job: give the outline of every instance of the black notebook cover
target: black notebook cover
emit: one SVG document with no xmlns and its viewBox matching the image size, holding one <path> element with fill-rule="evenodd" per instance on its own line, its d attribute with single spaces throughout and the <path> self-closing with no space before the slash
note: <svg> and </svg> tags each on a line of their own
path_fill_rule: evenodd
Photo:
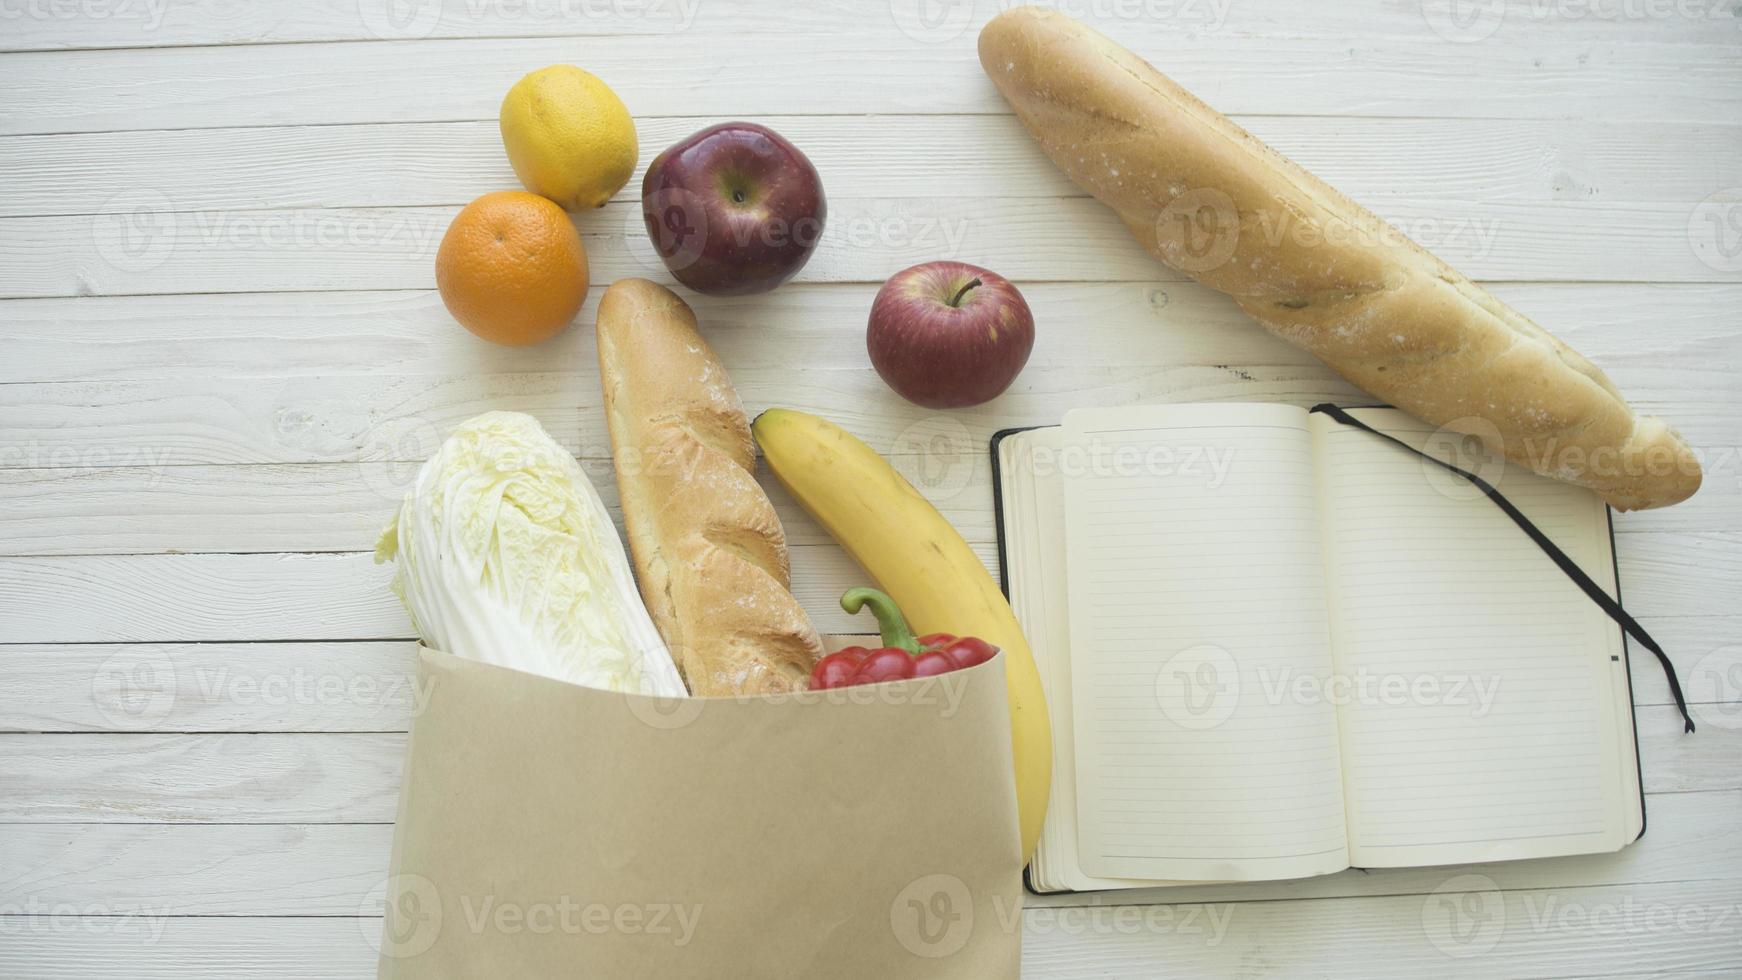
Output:
<svg viewBox="0 0 1742 980">
<path fill-rule="evenodd" d="M 990 441 L 993 507 L 999 586 L 1008 601 L 1010 592 L 1006 552 L 1006 532 L 1002 499 L 1002 475 L 998 448 L 1007 436 L 1048 426 L 1026 426 L 1002 429 L 994 433 Z M 1635 841 L 1643 837 L 1648 823 L 1641 757 L 1638 742 L 1637 706 L 1634 702 L 1629 641 L 1623 629 L 1623 664 L 1628 687 L 1628 702 L 1634 705 L 1633 716 L 1635 757 L 1640 789 L 1641 830 Z M 1612 507 L 1605 506 L 1616 585 L 1615 601 L 1622 602 Z M 1025 865 L 1023 875 L 1025 889 L 1034 894 L 1062 894 L 1066 891 L 1042 892 L 1034 887 L 1029 869 Z M 1361 407 L 1386 407 L 1382 406 L 1356 406 Z"/>
</svg>

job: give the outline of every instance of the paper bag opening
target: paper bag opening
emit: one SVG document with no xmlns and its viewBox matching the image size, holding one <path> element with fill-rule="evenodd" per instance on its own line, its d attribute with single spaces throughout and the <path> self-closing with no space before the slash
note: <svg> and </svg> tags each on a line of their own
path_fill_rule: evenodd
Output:
<svg viewBox="0 0 1742 980">
<path fill-rule="evenodd" d="M 384 980 L 496 977 L 823 977 L 872 980 L 912 977 L 1016 977 L 1020 956 L 1021 860 L 1002 658 L 948 675 L 879 685 L 747 698 L 663 699 L 591 689 L 422 649 L 419 676 L 425 706 L 412 723 L 385 903 L 379 975 Z"/>
</svg>

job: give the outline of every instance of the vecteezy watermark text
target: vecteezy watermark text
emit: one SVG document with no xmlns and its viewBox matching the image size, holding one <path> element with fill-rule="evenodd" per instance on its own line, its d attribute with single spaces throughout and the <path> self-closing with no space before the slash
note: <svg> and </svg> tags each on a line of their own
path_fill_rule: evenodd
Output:
<svg viewBox="0 0 1742 980">
<path fill-rule="evenodd" d="M 1525 28 L 1540 27 L 1556 22 L 1598 21 L 1616 23 L 1677 20 L 1709 22 L 1720 26 L 1727 21 L 1733 23 L 1737 12 L 1737 0 L 1421 0 L 1421 12 L 1430 29 L 1442 39 L 1459 44 L 1477 43 L 1491 38 L 1509 23 Z"/>
<path fill-rule="evenodd" d="M 31 895 L 19 901 L 0 903 L 0 937 L 27 935 L 70 935 L 128 937 L 141 937 L 147 945 L 159 942 L 173 913 L 173 909 L 144 906 L 119 907 L 97 903 L 46 902 Z"/>
<path fill-rule="evenodd" d="M 1236 259 L 1245 244 L 1248 258 L 1254 249 L 1275 250 L 1285 245 L 1301 249 L 1362 247 L 1377 248 L 1407 247 L 1411 242 L 1434 250 L 1450 249 L 1478 259 L 1491 254 L 1504 228 L 1498 219 L 1420 217 L 1406 220 L 1355 221 L 1335 216 L 1310 219 L 1286 210 L 1268 207 L 1242 213 L 1230 195 L 1217 187 L 1188 187 L 1181 185 L 1172 189 L 1173 196 L 1157 214 L 1153 224 L 1157 244 L 1168 263 L 1191 275 L 1216 271 Z"/>
<path fill-rule="evenodd" d="M 167 649 L 151 646 L 124 647 L 99 664 L 91 678 L 91 697 L 97 712 L 120 730 L 160 722 L 177 712 L 214 706 L 271 709 L 340 706 L 418 717 L 426 709 L 434 688 L 408 671 L 387 671 L 379 674 L 298 666 L 268 670 L 233 670 L 225 666 L 179 665 Z"/>
<path fill-rule="evenodd" d="M 168 0 L 0 0 L 0 23 L 25 20 L 36 21 L 108 21 L 137 23 L 146 32 L 157 30 L 162 24 L 169 5 Z"/>
<path fill-rule="evenodd" d="M 1246 700 L 1267 705 L 1389 707 L 1417 707 L 1454 710 L 1477 720 L 1490 714 L 1500 695 L 1500 675 L 1450 672 L 1381 671 L 1359 666 L 1352 671 L 1325 672 L 1261 665 L 1243 672 L 1232 653 L 1216 644 L 1198 644 L 1171 655 L 1155 673 L 1151 694 L 1165 717 L 1182 728 L 1199 731 L 1216 727 L 1227 721 Z"/>
<path fill-rule="evenodd" d="M 1105 936 L 1164 935 L 1196 940 L 1209 948 L 1221 944 L 1236 910 L 1232 903 L 1105 907 L 1043 907 L 1024 910 L 1021 903 L 1000 892 L 979 908 L 990 907 L 991 917 L 976 913 L 975 894 L 961 878 L 949 873 L 933 873 L 916 878 L 901 889 L 889 905 L 889 925 L 898 942 L 915 956 L 930 960 L 944 960 L 965 948 L 978 930 L 994 930 L 1006 935 L 1021 931 L 1038 935 Z"/>
<path fill-rule="evenodd" d="M 1234 465 L 1237 452 L 1235 447 L 1211 445 L 1181 445 L 1121 444 L 1094 437 L 1085 445 L 1066 446 L 1057 450 L 1036 446 L 1024 461 L 1038 477 L 1063 476 L 1069 478 L 1131 478 L 1148 476 L 1186 480 L 1214 489 L 1224 485 Z"/>
<path fill-rule="evenodd" d="M 475 936 L 490 932 L 506 935 L 639 935 L 669 937 L 674 947 L 685 947 L 692 941 L 702 914 L 702 905 L 663 902 L 611 904 L 596 902 L 583 903 L 566 895 L 549 902 L 522 903 L 497 900 L 495 896 L 476 897 L 462 894 L 459 899 L 463 919 L 469 932 Z"/>
<path fill-rule="evenodd" d="M 890 17 L 901 33 L 913 40 L 928 44 L 944 44 L 962 37 L 969 29 L 994 15 L 1020 5 L 1039 6 L 1088 22 L 1137 21 L 1164 22 L 1201 33 L 1211 33 L 1222 30 L 1234 0 L 1035 0 L 889 0 Z"/>
<path fill-rule="evenodd" d="M 1655 936 L 1688 937 L 1688 941 L 1711 941 L 1715 937 L 1735 937 L 1742 929 L 1742 903 L 1655 902 L 1627 893 L 1595 900 L 1585 896 L 1521 891 L 1509 901 L 1493 878 L 1483 874 L 1460 874 L 1447 879 L 1423 898 L 1421 917 L 1423 932 L 1431 944 L 1443 954 L 1454 959 L 1476 958 L 1492 952 L 1509 934 L 1550 935 L 1590 939 L 1633 939 Z"/>
<path fill-rule="evenodd" d="M 1489 714 L 1499 693 L 1500 675 L 1476 675 L 1452 673 L 1426 673 L 1412 674 L 1374 671 L 1358 666 L 1353 672 L 1338 672 L 1325 675 L 1288 668 L 1276 670 L 1261 667 L 1257 672 L 1264 699 L 1270 705 L 1290 704 L 1348 706 L 1422 706 L 1468 708 L 1470 717 L 1481 718 Z"/>
<path fill-rule="evenodd" d="M 383 251 L 412 256 L 433 256 L 450 218 L 420 209 L 349 209 L 330 211 L 286 210 L 244 211 L 178 211 L 169 197 L 153 189 L 136 189 L 113 195 L 91 219 L 92 242 L 98 255 L 118 272 L 146 273 L 168 262 L 179 249 L 286 252 L 324 250 Z"/>
<path fill-rule="evenodd" d="M 820 690 L 797 687 L 787 690 L 762 693 L 740 693 L 716 697 L 654 697 L 625 693 L 629 712 L 648 727 L 658 730 L 679 729 L 692 724 L 714 705 L 734 703 L 873 705 L 907 706 L 934 709 L 940 719 L 950 719 L 958 714 L 966 697 L 969 672 L 956 671 L 891 683 L 859 685 Z M 681 651 L 673 649 L 674 658 L 682 662 Z"/>
<path fill-rule="evenodd" d="M 468 27 L 477 34 L 476 25 L 490 23 L 505 25 L 559 24 L 581 32 L 585 30 L 574 25 L 586 22 L 635 23 L 668 33 L 681 33 L 691 29 L 702 6 L 702 0 L 464 0 L 457 4 L 434 0 L 357 0 L 357 14 L 367 33 L 381 40 L 421 39 L 430 37 L 445 25 L 453 29 Z"/>
<path fill-rule="evenodd" d="M 432 948 L 440 937 L 457 926 L 471 936 L 498 935 L 634 936 L 651 937 L 680 948 L 691 944 L 701 923 L 703 907 L 700 903 L 586 901 L 566 894 L 531 902 L 494 895 L 461 894 L 448 896 L 449 904 L 434 881 L 424 875 L 403 873 L 386 878 L 364 895 L 358 908 L 363 935 L 387 958 L 409 958 Z"/>
</svg>

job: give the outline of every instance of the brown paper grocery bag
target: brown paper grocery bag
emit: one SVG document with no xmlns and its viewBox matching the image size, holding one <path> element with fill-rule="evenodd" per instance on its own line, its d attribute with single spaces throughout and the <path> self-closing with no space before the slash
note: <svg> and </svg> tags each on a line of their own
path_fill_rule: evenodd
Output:
<svg viewBox="0 0 1742 980">
<path fill-rule="evenodd" d="M 419 672 L 425 705 L 412 725 L 385 904 L 380 978 L 794 978 L 1017 977 L 1020 945 L 1020 859 L 1003 665 L 999 660 L 958 673 L 894 684 L 744 699 L 660 699 L 598 691 L 424 649 Z"/>
</svg>

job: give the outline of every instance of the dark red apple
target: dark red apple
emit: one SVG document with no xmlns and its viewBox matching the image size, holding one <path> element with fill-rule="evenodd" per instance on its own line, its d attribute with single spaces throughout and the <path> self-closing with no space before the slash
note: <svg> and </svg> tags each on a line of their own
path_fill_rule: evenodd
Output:
<svg viewBox="0 0 1742 980">
<path fill-rule="evenodd" d="M 902 397 L 927 408 L 967 407 L 985 402 L 1004 392 L 1026 364 L 1035 339 L 1033 315 L 1018 289 L 1003 277 L 980 267 L 953 261 L 937 261 L 910 267 L 891 277 L 880 289 L 871 308 L 867 338 L 870 359 L 878 374 Z"/>
<path fill-rule="evenodd" d="M 729 122 L 705 128 L 661 152 L 649 165 L 642 184 L 643 216 L 651 239 L 664 264 L 681 283 L 698 292 L 715 295 L 737 295 L 770 291 L 788 280 L 806 264 L 821 237 L 827 207 L 819 174 L 804 154 L 785 139 L 766 127 L 746 122 Z"/>
</svg>

